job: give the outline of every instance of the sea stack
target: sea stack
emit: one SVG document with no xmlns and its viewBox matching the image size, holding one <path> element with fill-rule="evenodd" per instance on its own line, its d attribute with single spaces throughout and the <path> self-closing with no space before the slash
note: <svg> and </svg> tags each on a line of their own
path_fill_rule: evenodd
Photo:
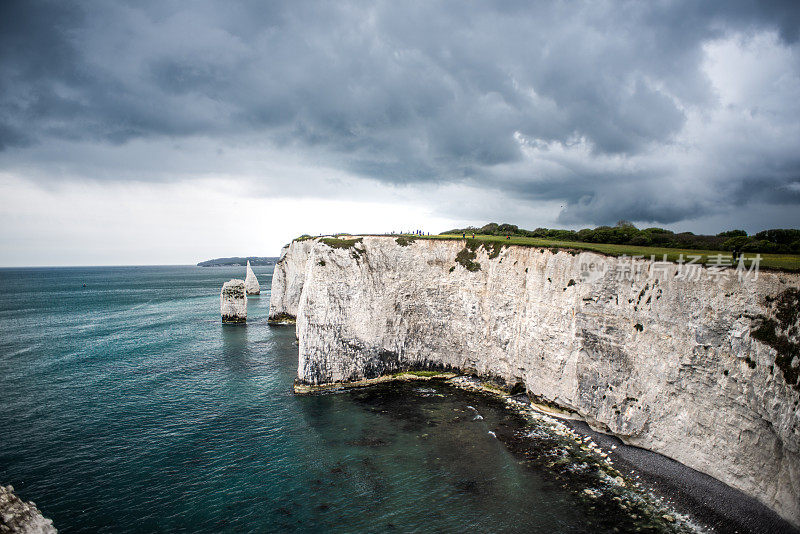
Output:
<svg viewBox="0 0 800 534">
<path fill-rule="evenodd" d="M 12 486 L 0 486 L 0 532 L 36 534 L 53 534 L 58 532 L 53 526 L 52 521 L 44 517 L 33 502 L 26 502 L 22 500 L 15 494 Z"/>
<path fill-rule="evenodd" d="M 260 294 L 260 286 L 258 281 L 250 265 L 250 261 L 247 261 L 246 274 L 245 282 L 244 282 L 247 295 L 256 295 Z"/>
<path fill-rule="evenodd" d="M 240 279 L 231 279 L 223 285 L 220 296 L 220 310 L 223 323 L 245 323 L 247 315 L 247 301 L 244 281 Z"/>
</svg>

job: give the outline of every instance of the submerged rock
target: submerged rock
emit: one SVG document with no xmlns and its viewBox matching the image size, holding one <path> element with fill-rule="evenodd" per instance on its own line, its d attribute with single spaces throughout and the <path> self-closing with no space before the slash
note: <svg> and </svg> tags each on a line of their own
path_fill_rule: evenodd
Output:
<svg viewBox="0 0 800 534">
<path fill-rule="evenodd" d="M 244 282 L 247 295 L 256 295 L 260 294 L 260 286 L 258 281 L 250 265 L 250 263 L 248 260 L 246 268 L 246 277 Z"/>
<path fill-rule="evenodd" d="M 53 526 L 52 520 L 44 517 L 33 502 L 25 502 L 13 493 L 13 486 L 8 486 L 0 486 L 0 533 L 49 534 L 58 532 Z"/>
<path fill-rule="evenodd" d="M 247 301 L 244 281 L 240 279 L 233 279 L 224 283 L 220 296 L 220 310 L 223 323 L 242 323 L 246 322 L 247 312 Z"/>
</svg>

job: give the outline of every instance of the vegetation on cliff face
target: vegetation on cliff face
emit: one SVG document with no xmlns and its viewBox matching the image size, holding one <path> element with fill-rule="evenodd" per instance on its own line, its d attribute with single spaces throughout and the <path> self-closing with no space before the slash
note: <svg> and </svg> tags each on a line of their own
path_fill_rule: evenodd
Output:
<svg viewBox="0 0 800 534">
<path fill-rule="evenodd" d="M 410 245 L 416 240 L 412 237 L 405 236 L 401 236 L 396 239 L 396 243 L 400 246 L 405 247 Z"/>
<path fill-rule="evenodd" d="M 483 248 L 487 251 L 489 260 L 498 257 L 503 248 L 507 247 L 504 243 L 495 241 L 496 242 L 483 242 L 482 244 Z"/>
<path fill-rule="evenodd" d="M 753 252 L 784 254 L 800 254 L 800 229 L 774 229 L 762 231 L 750 237 L 744 230 L 734 230 L 720 233 L 716 235 L 697 235 L 691 232 L 675 233 L 669 230 L 655 227 L 643 229 L 639 229 L 627 221 L 619 221 L 616 226 L 600 226 L 593 229 L 586 228 L 578 231 L 542 228 L 531 230 L 520 229 L 516 225 L 491 223 L 479 228 L 454 229 L 443 233 L 456 235 L 471 234 L 502 236 L 529 237 L 588 243 L 611 244 L 704 250 L 715 250 Z"/>
<path fill-rule="evenodd" d="M 475 272 L 481 269 L 480 264 L 474 261 L 477 256 L 476 250 L 481 244 L 475 240 L 467 240 L 465 247 L 456 256 L 455 261 L 460 264 L 466 269 L 471 272 Z"/>
<path fill-rule="evenodd" d="M 271 315 L 268 319 L 269 324 L 294 324 L 296 321 L 296 316 L 283 312 L 281 312 L 274 315 Z"/>
<path fill-rule="evenodd" d="M 301 242 L 304 241 L 319 238 L 324 236 L 313 236 L 306 234 L 304 234 L 299 237 L 295 238 L 293 241 Z M 340 238 L 343 236 L 349 236 L 352 234 L 344 233 L 339 233 L 335 234 L 327 234 L 335 238 Z"/>
<path fill-rule="evenodd" d="M 350 239 L 330 238 L 323 238 L 319 241 L 332 248 L 337 249 L 350 249 L 350 255 L 354 260 L 358 260 L 365 252 L 365 249 L 356 247 L 357 244 L 362 242 L 363 238 L 357 238 Z"/>
<path fill-rule="evenodd" d="M 755 322 L 755 327 L 751 331 L 751 337 L 771 347 L 777 352 L 775 364 L 783 374 L 785 381 L 800 392 L 800 351 L 798 318 L 800 314 L 800 288 L 788 288 L 776 297 L 766 299 L 775 317 L 768 317 L 760 314 Z"/>
<path fill-rule="evenodd" d="M 410 375 L 420 377 L 426 377 L 428 378 L 442 375 L 444 372 L 440 371 L 414 370 L 398 371 L 390 376 L 395 377 L 399 377 L 405 375 Z"/>
<path fill-rule="evenodd" d="M 480 263 L 474 261 L 477 257 L 477 250 L 482 247 L 487 253 L 489 259 L 494 259 L 498 257 L 502 250 L 508 246 L 506 243 L 497 241 L 489 242 L 478 239 L 467 239 L 464 248 L 456 256 L 455 261 L 465 267 L 468 271 L 473 272 L 477 271 L 481 269 Z"/>
<path fill-rule="evenodd" d="M 362 242 L 362 238 L 347 239 L 331 238 L 322 238 L 321 242 L 327 245 L 332 248 L 341 249 L 349 249 L 354 248 L 356 244 Z"/>
</svg>

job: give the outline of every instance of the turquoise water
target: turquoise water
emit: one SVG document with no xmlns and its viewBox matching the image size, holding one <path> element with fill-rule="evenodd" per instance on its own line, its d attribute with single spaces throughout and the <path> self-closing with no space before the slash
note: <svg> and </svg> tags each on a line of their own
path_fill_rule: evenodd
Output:
<svg viewBox="0 0 800 534">
<path fill-rule="evenodd" d="M 434 532 L 598 532 L 597 519 L 545 471 L 529 468 L 488 432 L 511 432 L 518 421 L 498 403 L 442 385 L 413 383 L 316 396 L 294 396 L 291 391 L 298 357 L 293 328 L 266 326 L 271 267 L 254 268 L 266 292 L 248 300 L 248 325 L 221 325 L 218 314 L 220 285 L 231 277 L 244 277 L 244 268 L 128 267 L 114 268 L 1 269 L 0 278 L 0 484 L 12 484 L 23 498 L 33 500 L 62 532 L 273 532 L 318 531 L 363 532 L 417 531 Z"/>
</svg>

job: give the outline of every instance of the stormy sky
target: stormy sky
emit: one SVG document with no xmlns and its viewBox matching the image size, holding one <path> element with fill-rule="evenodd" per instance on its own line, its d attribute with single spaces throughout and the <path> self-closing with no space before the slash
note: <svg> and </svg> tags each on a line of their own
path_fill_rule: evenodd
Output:
<svg viewBox="0 0 800 534">
<path fill-rule="evenodd" d="M 206 2 L 51 2 L 3 0 L 0 4 L 0 265 L 189 263 L 225 255 L 276 255 L 281 245 L 300 233 L 375 232 L 421 228 L 433 232 L 469 224 L 510 221 L 523 227 L 592 227 L 626 218 L 638 224 L 707 233 L 740 227 L 752 232 L 770 227 L 800 227 L 800 5 L 796 2 L 717 1 L 591 2 L 468 1 Z"/>
</svg>

